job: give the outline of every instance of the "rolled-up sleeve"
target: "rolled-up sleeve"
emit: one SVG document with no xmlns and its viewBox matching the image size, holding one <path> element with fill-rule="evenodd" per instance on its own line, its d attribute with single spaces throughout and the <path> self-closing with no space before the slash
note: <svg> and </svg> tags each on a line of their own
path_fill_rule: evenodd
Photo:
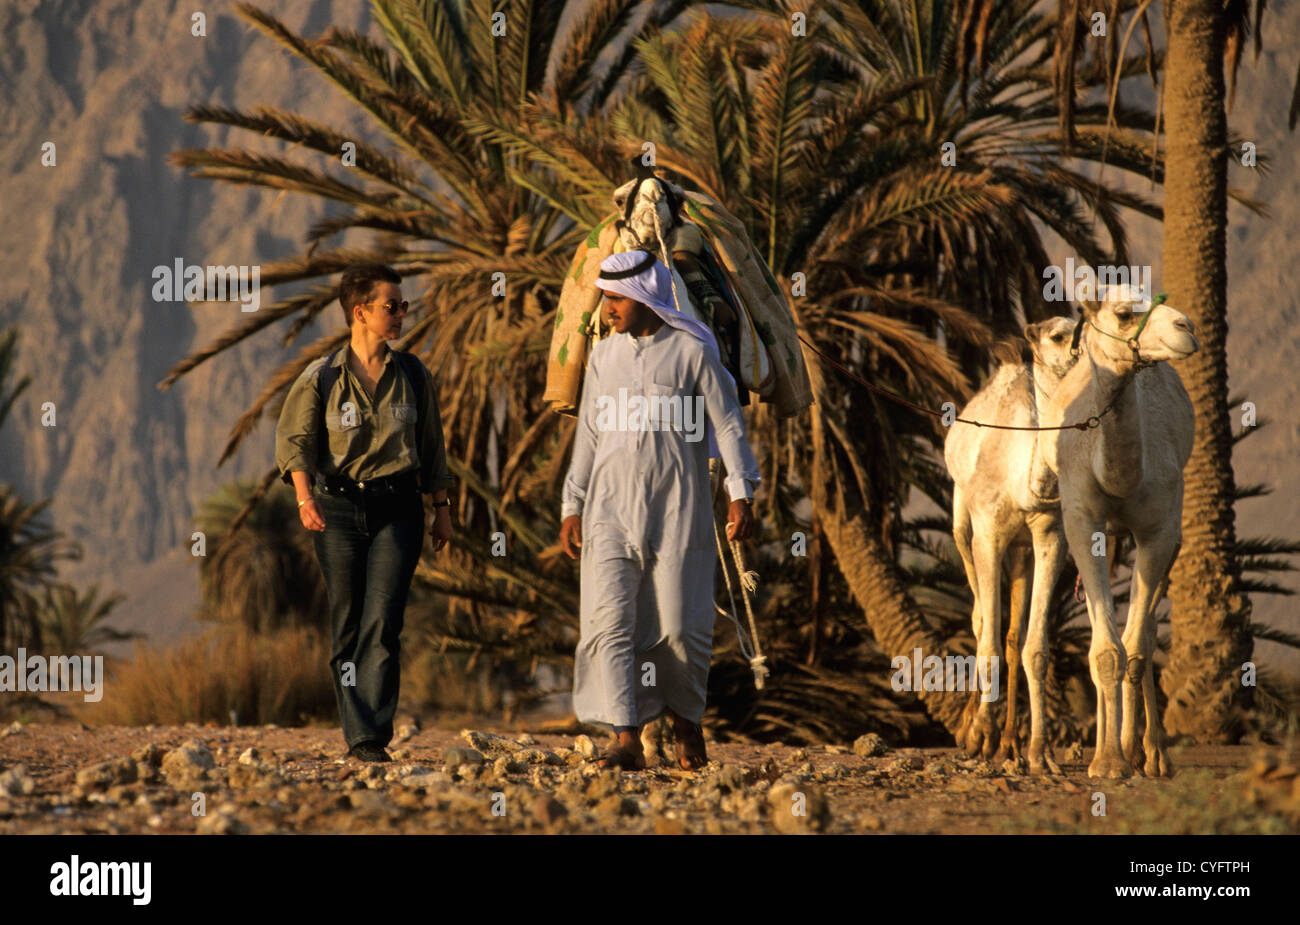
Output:
<svg viewBox="0 0 1300 925">
<path fill-rule="evenodd" d="M 276 429 L 276 462 L 283 482 L 291 484 L 290 472 L 303 471 L 316 474 L 318 442 L 317 428 L 319 397 L 316 387 L 316 376 L 321 364 L 317 362 L 308 367 L 292 385 L 281 410 Z"/>
<path fill-rule="evenodd" d="M 449 471 L 440 411 L 432 375 L 427 367 L 423 367 L 426 393 L 426 418 L 420 439 L 419 454 L 422 486 L 425 493 L 432 493 L 442 489 L 450 490 L 455 484 L 455 478 Z"/>
</svg>

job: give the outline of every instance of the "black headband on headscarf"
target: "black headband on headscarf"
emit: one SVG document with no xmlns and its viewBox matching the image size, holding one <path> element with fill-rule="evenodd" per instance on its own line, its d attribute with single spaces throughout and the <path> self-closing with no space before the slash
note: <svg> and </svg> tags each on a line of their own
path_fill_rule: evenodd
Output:
<svg viewBox="0 0 1300 925">
<path fill-rule="evenodd" d="M 643 251 L 644 259 L 637 265 L 625 270 L 615 271 L 609 271 L 602 269 L 598 275 L 599 279 L 614 280 L 623 279 L 638 276 L 654 263 L 657 259 L 653 253 Z"/>
</svg>

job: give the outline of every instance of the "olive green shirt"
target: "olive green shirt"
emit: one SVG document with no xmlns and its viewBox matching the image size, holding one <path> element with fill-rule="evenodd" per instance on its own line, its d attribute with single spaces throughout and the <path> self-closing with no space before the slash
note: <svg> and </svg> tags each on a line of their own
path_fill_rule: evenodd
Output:
<svg viewBox="0 0 1300 925">
<path fill-rule="evenodd" d="M 326 403 L 324 419 L 328 446 L 317 444 L 319 394 L 316 387 L 317 375 L 329 357 L 323 357 L 310 364 L 292 385 L 281 410 L 276 431 L 276 463 L 286 483 L 291 471 L 304 471 L 317 476 L 340 476 L 360 481 L 417 470 L 424 493 L 452 487 L 455 481 L 448 471 L 444 439 L 432 375 L 421 362 L 427 409 L 422 433 L 417 433 L 417 401 L 411 384 L 389 349 L 372 399 L 346 364 L 351 347 L 347 344 L 334 355 L 333 365 L 342 368 Z"/>
</svg>

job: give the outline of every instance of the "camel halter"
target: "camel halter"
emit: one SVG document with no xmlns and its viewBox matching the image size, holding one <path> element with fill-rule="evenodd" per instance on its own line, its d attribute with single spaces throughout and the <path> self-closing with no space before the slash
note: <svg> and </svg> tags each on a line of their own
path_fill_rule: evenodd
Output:
<svg viewBox="0 0 1300 925">
<path fill-rule="evenodd" d="M 1150 308 L 1145 312 L 1136 330 L 1131 337 L 1126 338 L 1113 334 L 1098 327 L 1082 313 L 1073 332 L 1070 351 L 1071 355 L 1076 357 L 1080 355 L 1080 341 L 1083 327 L 1085 322 L 1099 333 L 1118 341 L 1126 343 L 1133 352 L 1139 365 L 1152 365 L 1141 360 L 1139 339 L 1155 308 L 1167 300 L 1167 293 L 1161 292 L 1154 296 L 1151 300 Z"/>
</svg>

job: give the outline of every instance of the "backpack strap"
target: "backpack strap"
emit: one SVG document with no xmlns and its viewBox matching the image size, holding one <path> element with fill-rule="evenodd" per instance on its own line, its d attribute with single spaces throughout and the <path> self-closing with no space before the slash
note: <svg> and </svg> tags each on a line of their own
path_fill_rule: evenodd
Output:
<svg viewBox="0 0 1300 925">
<path fill-rule="evenodd" d="M 316 370 L 316 394 L 320 400 L 316 404 L 316 446 L 317 472 L 320 472 L 320 448 L 325 442 L 325 408 L 329 403 L 329 397 L 342 370 L 334 365 L 334 357 L 344 348 L 340 347 L 331 352 L 325 358 L 325 364 Z"/>
</svg>

